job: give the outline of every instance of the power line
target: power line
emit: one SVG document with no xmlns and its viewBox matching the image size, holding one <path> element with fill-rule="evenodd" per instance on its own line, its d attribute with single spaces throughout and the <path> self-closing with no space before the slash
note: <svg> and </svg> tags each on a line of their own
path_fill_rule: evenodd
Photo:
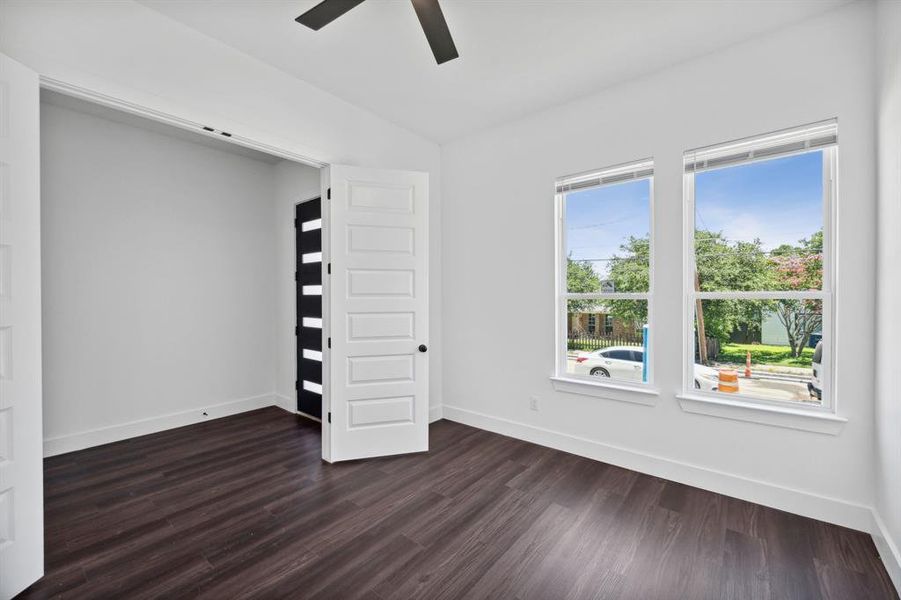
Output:
<svg viewBox="0 0 901 600">
<path fill-rule="evenodd" d="M 640 218 L 644 219 L 644 215 L 636 215 L 628 217 L 624 217 L 605 222 L 595 223 L 588 225 L 577 226 L 567 227 L 567 230 L 579 230 L 597 228 L 603 227 L 609 225 L 620 223 L 627 221 L 634 220 Z"/>
</svg>

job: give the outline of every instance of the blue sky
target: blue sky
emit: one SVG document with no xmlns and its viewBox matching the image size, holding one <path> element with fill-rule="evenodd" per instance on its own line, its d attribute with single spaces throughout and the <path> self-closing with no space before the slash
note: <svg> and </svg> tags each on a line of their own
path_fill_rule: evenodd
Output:
<svg viewBox="0 0 901 600">
<path fill-rule="evenodd" d="M 734 167 L 704 172 L 696 174 L 696 224 L 699 228 L 721 232 L 730 240 L 751 241 L 758 237 L 766 251 L 784 243 L 795 244 L 823 227 L 822 191 L 822 151 L 818 151 Z"/>
<path fill-rule="evenodd" d="M 730 240 L 750 241 L 758 237 L 766 251 L 784 243 L 794 243 L 822 228 L 822 152 L 813 152 L 793 156 L 704 172 L 696 174 L 696 221 L 699 228 L 721 232 Z M 603 277 L 610 257 L 620 252 L 619 247 L 629 236 L 643 237 L 648 234 L 650 221 L 649 208 L 650 181 L 644 180 L 569 193 L 566 198 L 567 252 L 574 260 L 591 260 L 596 272 Z"/>
<path fill-rule="evenodd" d="M 650 180 L 641 180 L 569 193 L 566 197 L 566 238 L 568 255 L 575 260 L 591 260 L 595 272 L 603 277 L 606 272 L 607 259 L 619 252 L 620 245 L 630 236 L 643 237 L 648 235 L 650 219 L 649 206 Z"/>
</svg>

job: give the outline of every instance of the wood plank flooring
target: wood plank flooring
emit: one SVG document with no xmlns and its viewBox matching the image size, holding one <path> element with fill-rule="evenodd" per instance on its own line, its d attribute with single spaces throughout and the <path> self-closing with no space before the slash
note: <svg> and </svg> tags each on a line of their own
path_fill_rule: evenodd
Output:
<svg viewBox="0 0 901 600">
<path fill-rule="evenodd" d="M 445 421 L 432 424 L 430 453 L 329 465 L 321 463 L 319 427 L 276 408 L 269 408 L 45 460 L 46 576 L 22 594 L 22 598 L 345 598 L 380 599 L 409 598 L 630 599 L 773 598 L 883 599 L 897 597 L 868 535 Z"/>
</svg>

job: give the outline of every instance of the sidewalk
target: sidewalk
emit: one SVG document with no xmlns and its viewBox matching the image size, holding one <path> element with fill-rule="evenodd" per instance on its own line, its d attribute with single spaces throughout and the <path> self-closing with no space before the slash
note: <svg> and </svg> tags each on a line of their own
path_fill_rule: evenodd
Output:
<svg viewBox="0 0 901 600">
<path fill-rule="evenodd" d="M 756 374 L 765 375 L 779 375 L 791 377 L 797 377 L 809 379 L 812 375 L 812 368 L 796 367 L 777 365 L 764 365 L 752 363 L 752 375 Z M 710 366 L 717 369 L 724 368 L 737 370 L 741 375 L 744 371 L 745 363 L 723 363 L 711 361 Z"/>
</svg>

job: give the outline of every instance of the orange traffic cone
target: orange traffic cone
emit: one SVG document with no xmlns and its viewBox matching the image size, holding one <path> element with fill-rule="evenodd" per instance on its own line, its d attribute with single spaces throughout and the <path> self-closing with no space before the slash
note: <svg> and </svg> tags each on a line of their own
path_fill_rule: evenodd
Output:
<svg viewBox="0 0 901 600">
<path fill-rule="evenodd" d="M 746 358 L 746 364 L 744 374 L 745 378 L 750 378 L 751 376 L 751 358 L 750 351 L 747 351 Z"/>
</svg>

